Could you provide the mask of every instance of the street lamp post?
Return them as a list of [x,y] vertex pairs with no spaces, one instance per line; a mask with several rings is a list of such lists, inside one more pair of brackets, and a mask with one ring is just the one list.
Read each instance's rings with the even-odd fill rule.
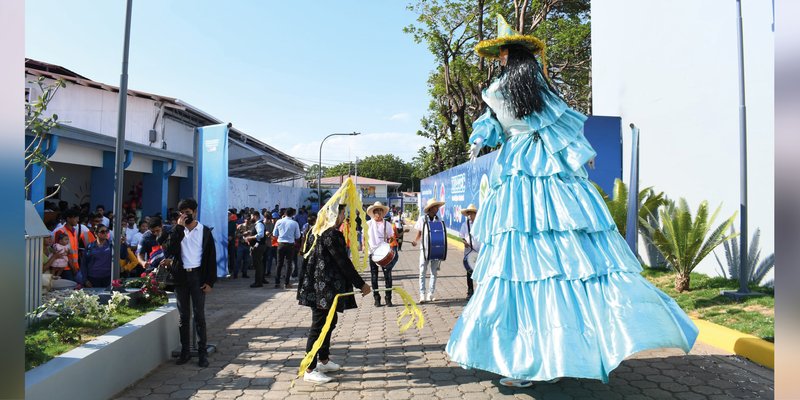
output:
[[322,157],[322,147],[325,141],[329,138],[333,136],[355,136],[361,134],[358,132],[353,132],[351,133],[334,133],[329,135],[324,138],[320,145],[319,152],[318,180],[317,184],[318,200],[318,208],[317,213],[321,209],[322,197],[321,183],[322,171],[322,165],[321,161]]

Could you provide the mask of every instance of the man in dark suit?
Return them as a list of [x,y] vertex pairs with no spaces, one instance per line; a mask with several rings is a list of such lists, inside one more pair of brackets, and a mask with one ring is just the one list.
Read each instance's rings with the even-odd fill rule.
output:
[[215,244],[210,229],[197,221],[197,202],[193,199],[184,199],[179,202],[178,207],[180,214],[176,224],[165,241],[165,253],[169,259],[165,261],[172,273],[180,319],[179,323],[180,339],[182,348],[177,364],[182,365],[190,360],[190,315],[193,314],[198,338],[199,367],[205,367],[209,365],[207,357],[207,332],[204,311],[205,295],[211,291],[216,279],[217,270]]

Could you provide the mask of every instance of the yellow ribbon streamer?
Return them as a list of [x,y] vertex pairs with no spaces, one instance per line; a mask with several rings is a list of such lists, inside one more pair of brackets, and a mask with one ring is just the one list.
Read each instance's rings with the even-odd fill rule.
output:
[[[396,291],[402,300],[404,305],[404,310],[398,318],[397,323],[400,328],[400,333],[404,332],[416,322],[417,329],[422,329],[424,325],[424,315],[408,293],[400,287],[392,287],[394,288],[379,289],[375,292],[388,291]],[[338,301],[341,296],[352,296],[361,291],[353,291],[355,292],[342,293],[335,296],[331,307],[320,335],[313,345],[311,351],[307,353],[301,362],[298,374],[295,379],[302,377],[321,347],[328,332],[337,309]],[[403,323],[404,317],[408,317],[408,321]],[[292,380],[292,387],[294,386],[295,380]]]
[[364,239],[368,237],[368,224],[365,223],[366,219],[366,214],[357,189],[351,178],[348,177],[342,184],[335,194],[328,200],[318,213],[317,221],[312,229],[312,234],[315,236],[313,245],[309,249],[303,256],[308,258],[316,245],[320,235],[329,228],[334,226],[338,216],[338,207],[342,204],[346,205],[350,213],[345,234],[349,243],[351,261],[358,272],[362,272],[366,269],[369,258],[369,246],[362,246],[362,251],[359,251],[359,244],[356,220],[359,216]]

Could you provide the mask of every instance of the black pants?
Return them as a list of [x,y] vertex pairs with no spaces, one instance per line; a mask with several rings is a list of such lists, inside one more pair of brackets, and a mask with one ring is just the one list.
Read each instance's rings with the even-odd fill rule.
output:
[[[385,288],[392,288],[392,273],[391,269],[383,268],[371,260],[369,262],[370,265],[371,281],[374,299],[380,299],[380,293],[374,290],[379,288],[378,284],[379,280],[378,278],[379,270],[383,269],[383,273],[385,282]],[[392,295],[390,290],[384,293],[387,301],[391,301]]]
[[286,275],[284,283],[288,285],[290,282],[291,273],[293,264],[291,258],[294,253],[294,243],[279,243],[277,250],[278,259],[277,270],[275,280],[275,284],[279,284],[284,266],[288,267],[287,268]]
[[251,252],[253,260],[253,266],[255,270],[255,285],[263,285],[264,275],[264,263],[263,258],[266,248],[264,244],[258,244],[258,246],[252,248]]
[[236,264],[236,259],[237,251],[235,243],[235,240],[230,240],[227,247],[228,251],[228,275],[234,275],[234,272]]
[[199,267],[186,272],[187,281],[185,285],[176,285],[175,290],[178,312],[179,310],[179,327],[181,347],[182,354],[189,354],[191,344],[190,337],[190,316],[193,316],[198,338],[198,353],[204,357],[207,352],[206,322],[204,312],[205,292],[204,294],[200,287]]
[[463,265],[464,265],[467,272],[466,277],[467,280],[468,296],[472,296],[474,292],[472,276],[473,271],[469,268],[471,268],[467,261],[467,253],[466,252],[463,258]]
[[[320,335],[329,311],[316,308],[312,308],[312,324],[310,329],[306,347],[306,353],[310,352],[314,344]],[[308,368],[312,370],[316,368],[318,359],[325,360],[329,360],[330,350],[330,342],[333,330],[335,329],[338,319],[338,315],[334,315],[330,329],[326,335],[322,345],[312,361]]]

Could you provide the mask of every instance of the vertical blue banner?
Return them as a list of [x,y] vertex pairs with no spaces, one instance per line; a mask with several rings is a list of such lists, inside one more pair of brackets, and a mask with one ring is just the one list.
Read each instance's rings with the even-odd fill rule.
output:
[[216,247],[217,263],[217,277],[226,277],[228,260],[227,247],[228,243],[227,236],[228,178],[228,124],[219,124],[197,128],[199,137],[198,162],[198,220],[203,224],[211,228]]

